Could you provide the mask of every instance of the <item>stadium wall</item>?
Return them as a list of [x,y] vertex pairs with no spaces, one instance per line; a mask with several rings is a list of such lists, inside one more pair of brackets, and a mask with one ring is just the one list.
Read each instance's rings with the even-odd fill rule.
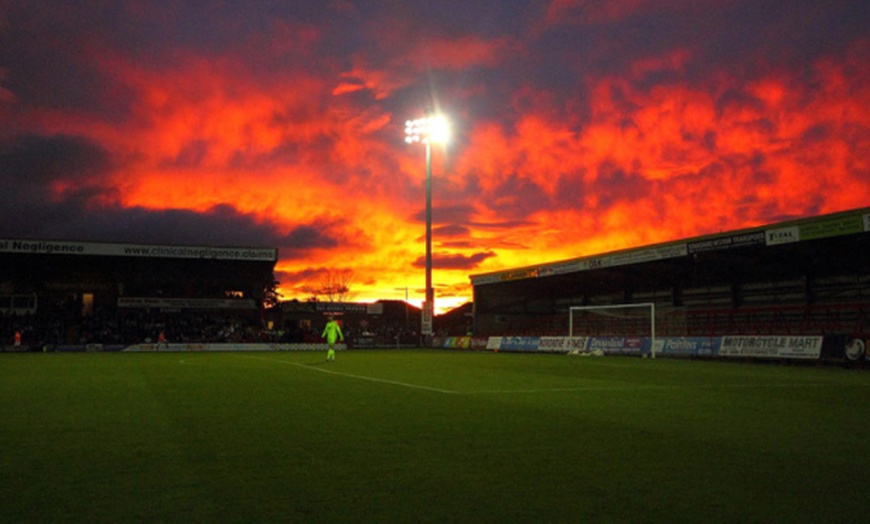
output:
[[502,352],[571,353],[634,356],[647,357],[651,356],[701,358],[792,360],[814,361],[825,360],[844,360],[855,363],[870,362],[866,349],[869,339],[838,336],[734,336],[712,337],[663,337],[653,340],[649,337],[556,337],[517,336],[513,337],[488,337],[486,350]]

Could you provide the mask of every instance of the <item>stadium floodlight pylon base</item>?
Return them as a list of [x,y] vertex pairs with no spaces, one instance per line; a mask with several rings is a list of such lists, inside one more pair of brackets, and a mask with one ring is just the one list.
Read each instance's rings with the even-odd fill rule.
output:
[[569,336],[572,340],[575,336],[574,331],[574,318],[575,312],[586,311],[592,312],[599,311],[604,311],[608,312],[610,316],[620,316],[615,313],[609,313],[614,310],[634,308],[648,309],[649,313],[649,335],[651,340],[650,351],[650,357],[654,359],[656,351],[656,330],[655,303],[651,302],[643,303],[629,303],[583,306],[573,306],[569,307]]

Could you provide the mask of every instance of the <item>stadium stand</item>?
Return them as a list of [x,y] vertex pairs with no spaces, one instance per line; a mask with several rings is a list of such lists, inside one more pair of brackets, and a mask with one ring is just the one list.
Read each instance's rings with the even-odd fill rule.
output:
[[[568,331],[568,307],[628,303],[654,303],[656,308],[656,328],[660,336],[683,337],[716,337],[732,335],[812,335],[866,339],[870,323],[870,207],[856,210],[631,249],[491,273],[470,276],[473,287],[475,334],[482,336],[565,336]],[[611,336],[616,334],[606,317],[582,326],[588,336]]]
[[170,341],[257,341],[263,337],[263,302],[274,281],[273,269],[277,259],[277,249],[270,248],[144,245],[17,239],[0,239],[0,304],[3,314],[0,323],[1,346],[8,348],[16,332],[21,333],[22,349],[102,344],[119,345],[155,341],[162,331]]

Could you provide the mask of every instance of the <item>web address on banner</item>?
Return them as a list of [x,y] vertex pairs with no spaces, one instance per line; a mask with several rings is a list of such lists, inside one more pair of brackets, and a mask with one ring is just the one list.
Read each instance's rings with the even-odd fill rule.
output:
[[7,239],[0,238],[0,253],[14,253],[60,255],[123,256],[194,258],[203,258],[237,260],[262,260],[273,261],[277,259],[277,248],[218,247],[124,244],[83,242]]
[[129,246],[124,248],[125,255],[139,256],[197,258],[232,259],[265,260],[273,260],[275,256],[274,251],[269,249],[244,249],[220,248],[170,246]]

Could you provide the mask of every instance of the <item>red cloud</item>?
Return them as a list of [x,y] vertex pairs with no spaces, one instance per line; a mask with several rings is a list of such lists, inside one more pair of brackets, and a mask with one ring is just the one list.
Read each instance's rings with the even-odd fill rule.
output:
[[[825,59],[814,65],[810,80],[783,69],[761,77],[744,79],[715,74],[703,82],[674,81],[648,88],[631,77],[589,77],[588,101],[591,117],[578,125],[569,117],[521,115],[510,128],[490,122],[479,123],[471,133],[472,142],[456,165],[455,179],[474,180],[484,207],[476,218],[491,221],[501,202],[501,186],[521,178],[550,196],[533,215],[538,233],[530,236],[526,227],[500,233],[500,238],[529,246],[531,253],[505,253],[497,259],[499,264],[526,263],[673,239],[761,223],[774,218],[828,212],[863,206],[870,196],[870,172],[862,151],[870,147],[870,89],[865,68],[854,61],[867,53],[858,48],[844,60]],[[657,68],[679,70],[687,55],[679,53],[653,61],[646,59],[633,68],[639,79]]]

